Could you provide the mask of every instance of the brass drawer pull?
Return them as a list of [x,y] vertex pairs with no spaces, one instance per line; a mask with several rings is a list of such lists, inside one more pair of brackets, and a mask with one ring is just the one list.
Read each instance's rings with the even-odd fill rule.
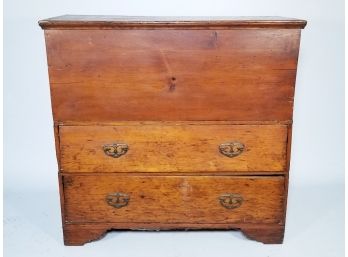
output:
[[107,144],[103,146],[103,150],[105,154],[109,156],[114,158],[118,158],[127,153],[127,152],[129,148],[127,144],[123,143],[115,143],[113,144]]
[[243,144],[239,142],[236,141],[232,142],[224,143],[220,144],[219,149],[220,153],[230,158],[235,157],[239,155],[243,152],[245,147],[244,144]]
[[115,208],[121,208],[128,205],[130,197],[127,194],[123,193],[117,192],[115,193],[111,193],[107,195],[106,200],[106,201],[109,205],[114,207]]
[[233,209],[237,208],[241,206],[243,202],[243,200],[242,196],[238,194],[228,193],[226,194],[224,194],[219,197],[220,204],[224,207],[228,209]]

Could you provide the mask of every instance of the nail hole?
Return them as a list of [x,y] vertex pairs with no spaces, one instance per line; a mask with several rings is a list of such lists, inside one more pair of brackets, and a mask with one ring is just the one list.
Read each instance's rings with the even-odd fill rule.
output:
[[174,81],[177,79],[174,77],[170,78]]

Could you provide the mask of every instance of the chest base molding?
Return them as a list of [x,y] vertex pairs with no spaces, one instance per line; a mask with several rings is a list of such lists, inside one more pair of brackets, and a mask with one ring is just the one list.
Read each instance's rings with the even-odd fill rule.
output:
[[244,234],[247,238],[261,242],[265,244],[281,244],[283,241],[285,225],[269,224],[194,224],[196,223],[186,224],[182,223],[178,224],[168,223],[169,224],[147,223],[128,224],[126,223],[103,223],[101,224],[66,224],[63,226],[64,240],[64,244],[68,246],[80,246],[90,242],[98,240],[104,237],[109,231],[120,230],[149,231],[169,231],[176,230],[180,231],[195,230],[238,230]]

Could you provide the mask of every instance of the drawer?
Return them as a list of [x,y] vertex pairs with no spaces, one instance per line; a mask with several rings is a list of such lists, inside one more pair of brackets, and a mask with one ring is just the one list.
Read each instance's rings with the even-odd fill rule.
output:
[[216,30],[203,29],[193,30],[170,30],[166,29],[146,30],[135,30],[45,30],[46,39],[52,103],[54,119],[58,121],[120,121],[129,120],[174,121],[211,120],[264,121],[291,120],[300,34],[300,30],[286,29],[256,29]]
[[286,157],[287,125],[200,125],[146,125],[102,126],[63,126],[59,127],[60,151],[60,169],[65,172],[190,172],[194,171],[199,173],[208,172],[282,172],[286,171]]
[[129,223],[133,222],[174,223],[270,223],[282,224],[284,216],[284,176],[268,176],[264,177],[240,176],[128,176],[110,174],[108,175],[64,175],[62,180],[64,189],[65,223],[105,222]]

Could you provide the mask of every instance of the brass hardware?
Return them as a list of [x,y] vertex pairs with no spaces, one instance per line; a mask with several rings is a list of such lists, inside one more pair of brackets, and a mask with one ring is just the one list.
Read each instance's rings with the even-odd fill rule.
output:
[[229,194],[224,194],[219,197],[220,204],[224,207],[228,209],[233,209],[237,208],[241,206],[243,202],[243,200],[242,196],[238,194],[228,193]]
[[121,208],[127,205],[128,205],[128,203],[130,198],[127,194],[118,192],[114,193],[112,193],[108,194],[106,198],[106,202],[111,206],[115,207],[116,208]]
[[105,154],[114,158],[118,158],[127,153],[127,152],[129,148],[127,144],[121,143],[116,143],[112,144],[107,144],[103,146],[103,149]]
[[239,155],[243,152],[245,147],[244,144],[240,143],[241,142],[233,141],[235,142],[231,142],[220,144],[219,149],[220,153],[230,158],[235,157]]

